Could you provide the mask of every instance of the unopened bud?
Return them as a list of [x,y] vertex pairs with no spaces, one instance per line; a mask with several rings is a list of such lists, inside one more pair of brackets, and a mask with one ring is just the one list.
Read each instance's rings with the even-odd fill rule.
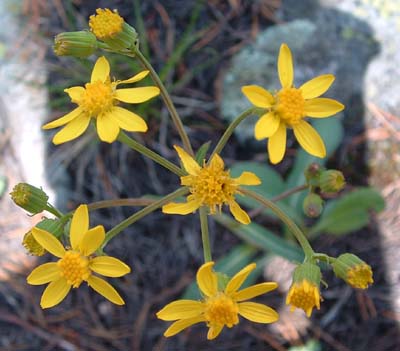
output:
[[307,168],[304,173],[306,180],[308,185],[314,186],[318,186],[319,184],[319,179],[320,175],[323,170],[323,168],[320,164],[316,163],[311,163]]
[[48,196],[43,190],[26,183],[18,183],[13,189],[10,195],[15,204],[24,209],[33,215],[41,212],[47,208]]
[[75,32],[66,32],[58,34],[55,38],[54,47],[53,46],[54,51],[57,56],[72,56],[76,57],[83,58],[87,57],[91,55],[97,50],[98,46],[96,36],[92,33],[88,31],[79,31]]
[[323,209],[323,202],[322,198],[318,195],[313,193],[309,193],[305,198],[303,202],[303,210],[307,217],[315,218],[317,217],[322,213]]
[[335,170],[326,170],[328,171],[323,171],[320,177],[320,188],[323,193],[336,193],[343,189],[346,183],[342,172]]

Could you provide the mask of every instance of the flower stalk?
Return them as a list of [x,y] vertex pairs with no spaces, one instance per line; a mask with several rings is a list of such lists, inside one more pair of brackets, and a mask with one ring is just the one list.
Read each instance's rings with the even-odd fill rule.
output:
[[204,263],[212,261],[210,242],[209,236],[208,223],[207,211],[205,206],[201,206],[199,210],[200,222],[201,226],[202,242],[203,245]]

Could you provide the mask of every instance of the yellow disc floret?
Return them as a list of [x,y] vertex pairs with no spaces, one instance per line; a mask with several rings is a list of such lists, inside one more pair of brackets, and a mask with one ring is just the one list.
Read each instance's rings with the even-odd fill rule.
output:
[[305,111],[304,107],[305,101],[302,94],[301,90],[294,88],[284,88],[278,92],[276,97],[277,101],[276,110],[281,118],[290,125],[296,124],[302,120],[305,115]]
[[364,263],[357,265],[348,270],[347,275],[347,280],[348,284],[355,288],[364,289],[368,288],[368,285],[373,283],[373,274],[372,270],[370,266]]
[[96,15],[90,16],[89,22],[89,26],[91,30],[95,35],[98,39],[103,40],[108,38],[112,38],[116,35],[122,31],[124,20],[118,13],[117,10],[112,11],[109,9],[96,9]]
[[206,299],[205,304],[205,308],[204,315],[207,322],[209,326],[216,325],[225,325],[230,328],[239,323],[238,312],[239,314],[239,308],[237,303],[233,299],[222,292],[218,292],[215,296],[210,297]]
[[85,84],[85,91],[82,95],[81,99],[78,103],[81,108],[93,117],[97,117],[97,115],[107,112],[116,104],[116,99],[114,99],[114,93],[112,85],[108,80],[104,83],[100,81],[97,81],[93,83],[89,83]]
[[320,295],[318,287],[311,282],[306,280],[301,281],[293,284],[287,296],[286,303],[291,305],[292,312],[296,308],[300,308],[304,310],[308,317],[311,316],[312,310],[315,307],[320,308]]
[[91,273],[89,266],[89,260],[87,257],[83,256],[77,251],[70,250],[65,253],[64,257],[57,262],[60,269],[60,275],[64,277],[69,285],[71,285],[75,288],[79,287],[82,282],[83,281],[88,279]]

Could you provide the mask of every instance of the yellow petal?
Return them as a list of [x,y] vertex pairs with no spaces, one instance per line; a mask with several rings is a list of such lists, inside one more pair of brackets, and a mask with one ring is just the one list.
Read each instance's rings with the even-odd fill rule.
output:
[[131,270],[130,267],[123,262],[116,258],[108,256],[99,256],[101,257],[96,257],[90,260],[89,268],[93,271],[104,276],[111,277],[120,277],[130,273]]
[[327,91],[334,81],[335,80],[335,76],[331,74],[324,74],[326,75],[321,75],[312,79],[305,83],[299,88],[302,92],[303,98],[306,99],[312,99],[317,97],[323,94]]
[[179,320],[175,322],[165,331],[164,336],[166,337],[170,337],[175,335],[178,333],[194,324],[205,321],[205,319],[203,316],[200,316],[196,317]]
[[66,251],[61,243],[55,236],[48,232],[38,228],[34,227],[33,229],[32,227],[32,232],[33,236],[38,243],[46,250],[55,256],[61,258],[63,257]]
[[88,126],[90,121],[90,117],[85,114],[81,114],[80,116],[70,122],[54,136],[53,141],[54,144],[58,145],[74,139],[79,137],[80,135],[84,133]]
[[162,212],[168,214],[173,214],[186,215],[192,213],[197,210],[200,206],[200,205],[199,201],[195,200],[194,200],[183,203],[176,203],[172,202],[163,206],[162,208]]
[[264,108],[268,108],[272,106],[274,103],[274,98],[270,92],[259,86],[255,85],[252,85],[248,86],[243,86],[241,90],[242,90],[242,92],[248,99],[252,104],[258,107]]
[[66,296],[71,289],[71,285],[68,284],[64,277],[60,279],[52,282],[47,286],[42,295],[40,304],[43,309],[52,307],[60,303]]
[[251,272],[256,268],[256,265],[257,264],[253,263],[248,265],[241,270],[232,277],[228,283],[225,289],[225,294],[230,295],[237,291],[246,279]]
[[278,59],[278,73],[281,84],[283,88],[288,88],[292,86],[293,84],[293,76],[294,78],[293,69],[293,64],[291,51],[288,46],[285,43],[281,45],[279,54]]
[[80,243],[79,251],[80,251],[83,256],[88,256],[95,252],[101,245],[103,242],[105,238],[105,231],[103,225],[99,225],[87,231],[84,235]]
[[160,91],[158,87],[152,86],[147,87],[142,87],[122,89],[117,89],[115,93],[115,98],[122,102],[131,103],[141,103],[147,101],[156,96],[159,95]]
[[306,151],[312,155],[317,157],[324,158],[326,154],[325,146],[323,141],[316,130],[308,123],[303,120],[297,124],[293,126],[293,130],[296,138],[305,151]]
[[257,185],[261,184],[261,181],[254,173],[250,172],[243,172],[239,177],[235,178],[234,179],[237,184],[242,185]]
[[235,293],[233,297],[238,302],[250,299],[260,295],[264,294],[277,288],[278,284],[274,282],[264,282],[266,283],[262,283],[254,285],[239,291]]
[[85,88],[80,86],[76,86],[70,88],[64,89],[64,92],[68,94],[71,100],[71,101],[77,103],[80,99],[81,101],[82,96],[85,91]]
[[143,118],[136,114],[123,108],[119,107],[114,107],[110,113],[121,129],[131,132],[146,132],[148,128],[146,123]]
[[57,280],[60,278],[60,271],[56,262],[52,262],[50,263],[46,263],[39,266],[33,270],[27,278],[28,285],[29,284],[34,285],[38,285],[45,284],[52,281]]
[[281,122],[275,134],[269,138],[268,143],[268,152],[271,163],[276,164],[280,162],[282,160],[285,153],[286,147],[286,127],[285,123]]
[[241,208],[237,202],[233,201],[229,204],[229,206],[230,210],[235,219],[239,222],[246,225],[250,223],[251,221],[247,213]]
[[70,228],[70,241],[71,245],[74,250],[78,250],[85,233],[89,230],[89,216],[88,209],[87,205],[80,205],[75,211],[72,218]]
[[175,150],[176,150],[185,170],[191,175],[197,175],[201,168],[197,162],[183,149],[180,147],[176,145],[174,145]]
[[117,84],[125,84],[137,82],[145,78],[149,73],[149,71],[147,70],[140,72],[132,77],[126,80],[118,81]]
[[239,314],[245,318],[251,321],[261,323],[271,323],[275,322],[279,319],[279,315],[276,311],[269,307],[265,305],[257,303],[251,302],[243,302],[238,304],[239,310]]
[[104,82],[109,78],[110,74],[110,67],[109,63],[106,58],[103,56],[96,61],[91,76],[91,83],[98,81]]
[[224,163],[223,159],[217,154],[216,153],[210,161],[210,166],[214,168],[214,169],[218,169],[223,170],[225,166]]
[[66,124],[76,118],[80,116],[81,113],[82,115],[83,110],[79,107],[69,113],[60,118],[57,119],[42,126],[42,129],[50,129],[58,127]]
[[119,294],[109,283],[102,279],[93,275],[91,275],[87,280],[88,285],[100,294],[110,301],[117,305],[124,305],[125,303],[121,296]]
[[167,305],[161,310],[156,314],[158,318],[167,321],[192,318],[199,316],[200,314],[204,312],[204,304],[198,301],[190,300],[177,300]]
[[221,332],[224,326],[223,324],[219,325],[214,325],[210,326],[210,327],[207,334],[207,338],[208,340],[212,340],[216,338]]
[[213,268],[214,262],[208,262],[204,264],[199,268],[199,269],[196,276],[197,283],[199,288],[203,294],[209,297],[215,295],[217,292],[217,277],[215,273],[213,272]]
[[305,102],[305,115],[316,118],[322,118],[331,116],[343,110],[344,109],[344,105],[337,101],[333,99],[325,98],[314,98],[316,99],[309,100]]
[[114,142],[117,138],[120,130],[119,126],[115,119],[111,116],[112,112],[111,110],[110,112],[102,114],[97,117],[96,122],[97,132],[100,139],[104,142],[110,143]]
[[260,117],[255,126],[255,137],[258,141],[259,140],[270,137],[271,136],[276,132],[278,128],[280,123],[280,119],[278,115],[276,113],[270,112]]

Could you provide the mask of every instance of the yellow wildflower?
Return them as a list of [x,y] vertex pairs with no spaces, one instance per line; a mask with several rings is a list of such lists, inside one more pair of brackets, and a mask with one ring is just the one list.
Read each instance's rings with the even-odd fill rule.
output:
[[105,236],[104,226],[99,226],[89,229],[89,222],[88,209],[86,205],[82,205],[77,208],[72,218],[70,229],[70,236],[71,248],[65,249],[58,239],[48,232],[35,227],[32,230],[33,237],[43,248],[60,259],[56,262],[52,262],[43,264],[33,270],[27,278],[27,282],[32,285],[39,285],[50,283],[45,289],[40,302],[42,308],[49,308],[54,306],[61,302],[72,288],[78,288],[84,280],[96,291],[112,302],[118,305],[123,305],[124,301],[118,293],[109,283],[93,274],[93,272],[110,277],[120,277],[130,272],[130,268],[121,261],[113,257],[106,256],[92,257],[93,253],[100,247],[104,240]]
[[117,139],[120,129],[132,132],[143,132],[147,131],[147,124],[140,116],[126,109],[117,106],[119,102],[132,103],[139,103],[144,102],[159,94],[159,88],[154,86],[122,89],[116,89],[119,84],[133,83],[142,80],[150,71],[143,71],[126,80],[110,82],[110,67],[109,63],[105,57],[100,57],[95,64],[91,75],[91,79],[90,83],[86,83],[84,87],[76,86],[64,90],[70,97],[72,102],[78,104],[78,107],[66,115],[43,126],[43,129],[50,129],[66,125],[53,138],[53,144],[60,144],[75,139],[85,132],[91,119],[94,118],[96,122],[97,132],[101,140],[105,142],[112,143]]
[[292,128],[295,136],[302,147],[310,154],[322,158],[326,156],[325,144],[317,132],[309,123],[304,120],[305,116],[316,118],[324,118],[336,114],[345,107],[336,100],[318,97],[327,91],[335,79],[334,75],[330,74],[321,75],[305,83],[298,88],[293,85],[294,77],[292,55],[290,49],[286,44],[281,44],[278,60],[278,74],[282,88],[274,95],[261,87],[254,85],[242,87],[242,93],[256,106],[268,110],[265,114],[261,116],[255,126],[255,138],[259,140],[268,138],[268,151],[271,163],[277,164],[282,160],[286,149],[286,128]]
[[261,323],[272,323],[277,321],[279,317],[278,313],[270,307],[262,304],[251,302],[242,302],[266,293],[277,288],[277,283],[273,282],[260,283],[238,291],[241,286],[250,273],[255,269],[256,265],[254,263],[247,266],[232,277],[223,290],[218,288],[218,278],[216,273],[212,271],[214,262],[207,262],[201,266],[197,273],[197,283],[204,297],[203,301],[187,300],[177,300],[167,305],[157,313],[157,318],[167,321],[176,321],[165,331],[164,336],[169,337],[178,333],[196,323],[205,322],[209,328],[207,336],[209,340],[216,338],[220,333],[225,325],[230,328],[239,323],[239,315],[251,321]]
[[217,210],[221,211],[222,206],[225,204],[229,206],[231,212],[237,221],[244,224],[250,224],[250,219],[246,212],[243,210],[235,200],[235,194],[240,194],[239,185],[257,185],[261,183],[260,179],[254,174],[250,172],[243,172],[238,178],[230,178],[229,170],[225,170],[224,162],[219,155],[215,154],[209,163],[203,162],[203,168],[188,154],[181,148],[175,145],[174,147],[185,169],[189,175],[181,177],[181,185],[189,187],[191,193],[187,198],[187,202],[183,203],[170,203],[162,207],[163,213],[185,215],[193,212],[202,206],[207,206],[211,214],[215,214]]

